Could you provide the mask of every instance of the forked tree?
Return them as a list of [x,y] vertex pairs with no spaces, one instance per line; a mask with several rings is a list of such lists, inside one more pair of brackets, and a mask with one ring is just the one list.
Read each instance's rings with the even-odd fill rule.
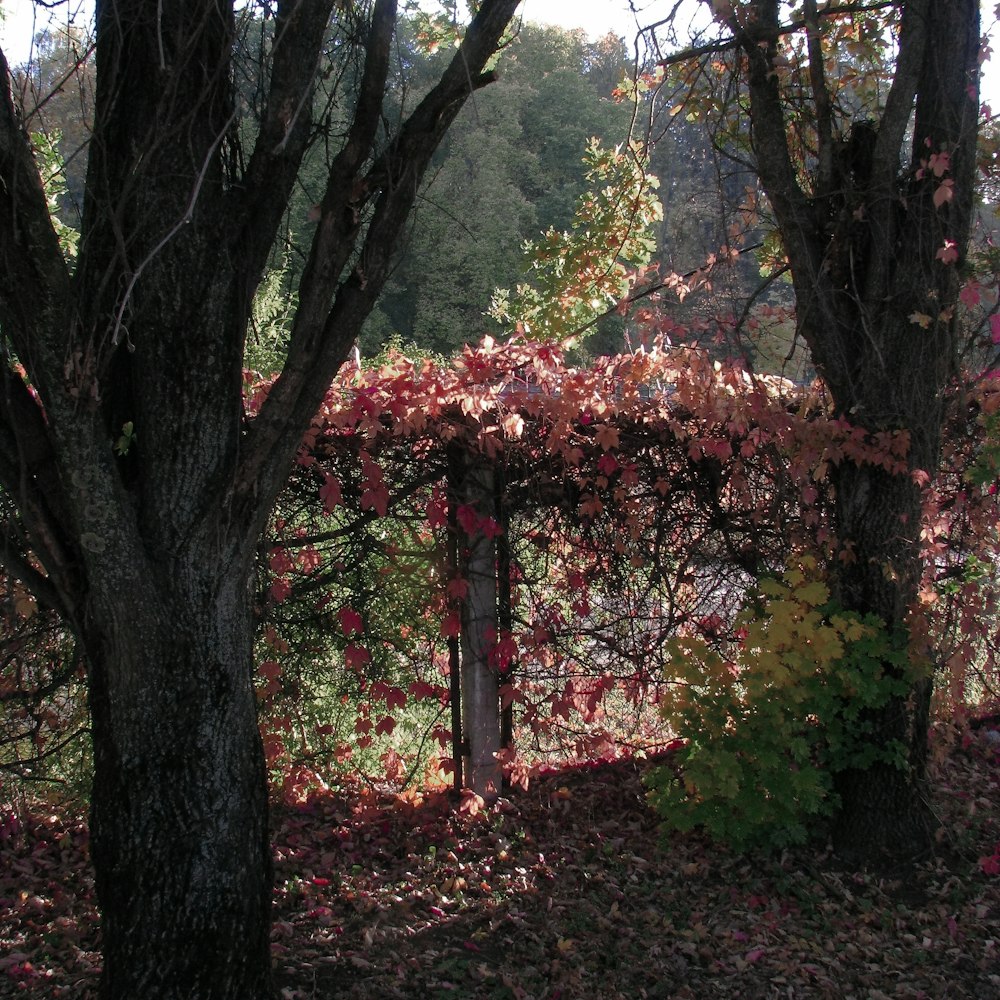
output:
[[[255,1000],[271,996],[269,938],[271,894],[266,779],[252,683],[254,550],[307,425],[377,298],[430,157],[465,101],[492,77],[489,67],[519,0],[485,0],[439,79],[401,122],[386,101],[398,17],[396,1],[277,0],[258,63],[236,62],[238,21],[232,0],[98,0],[96,7],[96,106],[78,257],[70,268],[53,228],[28,135],[10,94],[8,62],[0,54],[0,380],[0,483],[5,505],[0,560],[71,625],[86,656],[95,763],[90,831],[105,945],[101,997]],[[307,147],[321,139],[332,151],[283,371],[254,420],[242,410],[242,369],[251,305]],[[324,105],[315,91],[332,80],[342,86]],[[259,99],[260,119],[251,127],[245,108]],[[330,50],[341,60],[331,74]]]
[[[974,205],[979,84],[980,20],[978,0],[784,4],[776,0],[711,0],[712,12],[721,30],[717,40],[665,59],[689,74],[718,78],[723,62],[735,76],[733,120],[748,127],[750,156],[793,280],[798,330],[831,394],[836,416],[872,433],[904,431],[910,438],[907,475],[845,460],[833,468],[839,553],[833,565],[838,600],[854,611],[877,614],[893,631],[909,639],[917,658],[934,659],[913,626],[921,572],[921,487],[938,472],[947,387],[957,374],[961,327],[959,296]],[[843,850],[865,855],[919,851],[929,845],[930,821],[923,793],[931,678],[909,674],[908,690],[862,721],[872,726],[872,761],[840,774],[836,839]],[[899,662],[885,662],[886,675],[900,676]]]

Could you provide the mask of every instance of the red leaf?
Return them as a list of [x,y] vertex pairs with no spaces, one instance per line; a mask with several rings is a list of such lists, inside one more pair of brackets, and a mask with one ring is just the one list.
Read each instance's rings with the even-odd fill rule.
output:
[[301,570],[307,574],[314,572],[322,565],[322,557],[318,550],[312,546],[306,546],[298,553],[298,563]]
[[609,476],[619,469],[619,463],[615,456],[609,453],[603,453],[598,461],[598,469],[604,476]]
[[401,708],[405,707],[407,700],[406,694],[398,687],[391,687],[387,693],[386,698],[386,705],[388,710],[392,711],[396,708]]
[[456,511],[456,519],[463,532],[467,535],[474,535],[478,529],[480,519],[474,507],[467,505],[460,505]]
[[442,619],[441,626],[441,634],[442,638],[450,638],[457,637],[460,633],[460,617],[457,611],[451,611]]
[[275,680],[280,675],[281,667],[276,661],[268,660],[261,663],[257,671],[264,677],[270,680]]
[[361,510],[374,509],[379,516],[385,516],[387,512],[389,497],[387,489],[383,485],[380,484],[367,487],[363,490],[361,498]]
[[989,320],[991,335],[991,341],[995,344],[1000,344],[1000,314],[992,314]]
[[959,254],[955,241],[947,238],[942,246],[935,254],[936,259],[947,265],[956,262],[959,258]]
[[490,517],[484,517],[480,526],[482,533],[486,538],[491,539],[495,538],[503,534],[503,530],[497,521]]
[[371,658],[370,654],[366,648],[358,644],[352,643],[346,647],[344,655],[347,667],[351,669],[359,670],[369,663]]
[[408,689],[410,696],[416,700],[428,699],[437,696],[437,689],[432,685],[424,681],[417,680],[410,684]]
[[340,610],[337,615],[340,625],[345,637],[349,637],[363,632],[363,622],[362,615],[348,606],[344,606]]
[[982,872],[987,875],[1000,875],[1000,844],[991,856],[979,858],[979,864]]
[[292,560],[287,550],[282,546],[276,546],[269,552],[269,568],[275,575],[280,576],[288,572],[292,569]]
[[442,527],[447,524],[447,500],[442,497],[436,496],[427,502],[426,513],[428,525],[432,528]]
[[979,282],[973,279],[964,284],[959,294],[959,298],[965,307],[971,309],[980,303],[982,287]]
[[322,502],[324,510],[329,513],[342,502],[341,489],[341,485],[339,480],[328,473],[324,472],[324,485],[320,488],[319,495]]

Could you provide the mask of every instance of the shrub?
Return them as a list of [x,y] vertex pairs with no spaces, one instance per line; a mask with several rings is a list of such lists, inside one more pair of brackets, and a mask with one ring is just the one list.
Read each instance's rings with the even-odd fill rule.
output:
[[891,635],[880,619],[843,610],[831,601],[828,585],[818,576],[814,559],[804,558],[780,579],[763,577],[738,616],[729,657],[698,636],[678,636],[669,641],[668,686],[660,708],[670,727],[687,741],[673,765],[656,769],[649,778],[651,804],[663,816],[667,830],[685,831],[701,826],[714,838],[737,848],[759,845],[782,846],[805,841],[817,820],[832,813],[837,804],[832,777],[848,767],[865,767],[880,759],[905,767],[904,747],[873,742],[869,714],[908,689],[909,657],[905,635]]

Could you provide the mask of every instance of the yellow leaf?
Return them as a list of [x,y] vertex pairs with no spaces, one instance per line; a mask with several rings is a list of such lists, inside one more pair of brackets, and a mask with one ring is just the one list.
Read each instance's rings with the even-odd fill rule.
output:
[[826,602],[829,598],[829,589],[820,581],[815,581],[796,590],[795,595],[802,603],[812,607],[818,606]]

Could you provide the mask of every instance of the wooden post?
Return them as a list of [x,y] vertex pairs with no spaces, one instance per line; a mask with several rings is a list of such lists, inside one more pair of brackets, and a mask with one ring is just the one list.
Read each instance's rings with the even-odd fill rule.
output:
[[[462,729],[461,664],[458,634],[451,634],[448,638],[450,699],[452,734],[453,791],[457,797],[464,787],[463,770],[464,743]],[[457,496],[455,478],[455,462],[449,462],[448,504],[447,568],[449,581],[457,578],[460,573],[458,550]],[[449,605],[457,603],[452,600]]]
[[[459,522],[458,535],[463,556],[463,574],[467,587],[461,618],[461,690],[466,757],[465,770],[467,786],[489,802],[497,797],[501,786],[501,768],[496,756],[501,748],[498,674],[489,659],[498,639],[496,548],[493,538],[478,526],[468,533]],[[475,512],[477,522],[494,516],[494,472],[492,466],[480,456],[466,466],[460,493],[464,505]]]
[[[505,479],[503,468],[498,468],[495,475],[494,494],[494,517],[503,532],[497,538],[497,557],[496,561],[498,586],[497,620],[500,638],[511,635],[513,625],[511,583],[511,554],[509,530],[509,515],[504,501]],[[501,744],[504,750],[513,749],[513,703],[509,702],[501,711]],[[516,666],[512,661],[502,666],[498,682],[502,686],[510,682]]]

